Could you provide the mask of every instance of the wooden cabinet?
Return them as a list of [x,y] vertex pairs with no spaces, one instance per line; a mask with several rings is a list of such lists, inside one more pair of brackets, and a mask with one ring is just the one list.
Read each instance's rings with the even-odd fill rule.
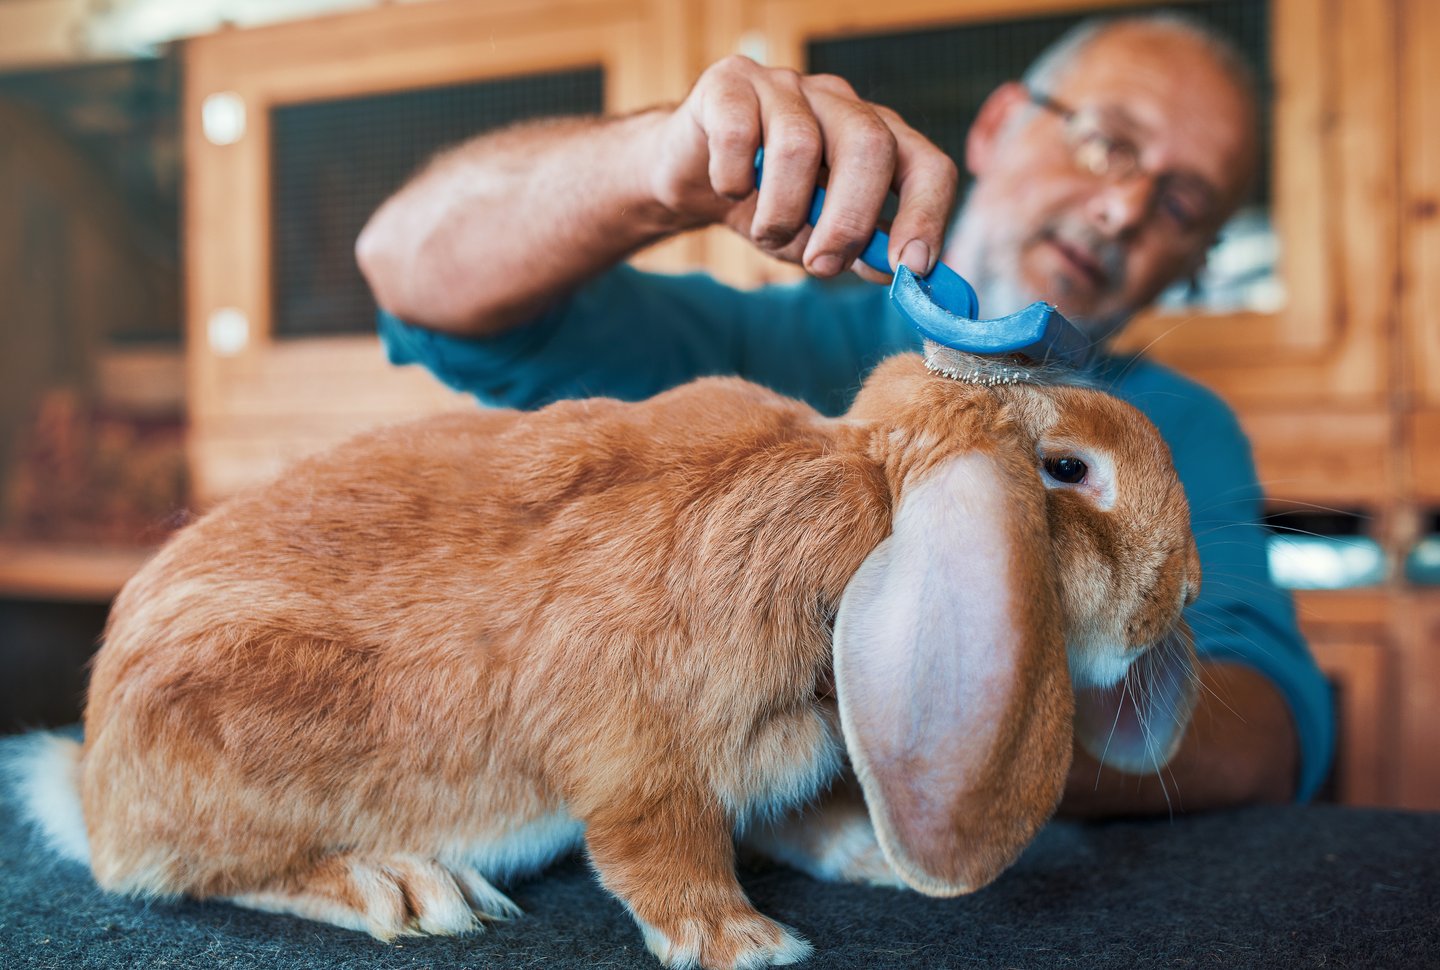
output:
[[[430,3],[388,4],[352,13],[252,30],[225,31],[190,41],[185,52],[185,103],[187,323],[193,480],[202,504],[271,474],[292,458],[373,424],[467,403],[415,368],[388,367],[373,335],[282,339],[275,335],[272,225],[272,112],[283,106],[594,66],[603,73],[604,110],[619,113],[683,94],[694,60],[689,54],[686,6],[659,0],[490,0],[439,0]],[[653,266],[694,263],[689,241],[651,258]]]

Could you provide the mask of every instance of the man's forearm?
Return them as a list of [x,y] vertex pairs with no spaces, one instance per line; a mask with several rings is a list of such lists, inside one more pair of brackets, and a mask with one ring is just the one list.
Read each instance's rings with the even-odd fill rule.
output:
[[572,118],[524,125],[480,136],[440,156],[376,212],[356,242],[357,260],[380,305],[404,319],[434,329],[470,335],[493,335],[533,317],[582,280],[624,259],[627,255],[681,227],[647,189],[643,159],[663,111],[612,119]]
[[1169,765],[1143,777],[1102,767],[1094,758],[1078,749],[1067,783],[1060,813],[1072,817],[1094,817],[1200,811],[1250,803],[1287,801],[1294,796],[1298,771],[1298,742],[1288,706],[1273,685],[1262,675],[1243,665],[1202,662],[1199,667],[1200,694],[1191,724]]
[[[616,119],[571,119],[530,124],[479,137],[443,155],[381,207],[357,241],[357,259],[380,304],[409,322],[469,335],[493,335],[533,317],[581,282],[670,233],[724,222],[771,256],[802,263],[814,274],[829,278],[851,266],[872,235],[890,189],[899,190],[888,258],[925,273],[938,256],[958,177],[954,162],[890,110],[863,101],[841,78],[803,75],[732,54],[704,71],[682,103]],[[828,170],[826,210],[811,233],[805,222],[822,165]],[[763,141],[767,149],[765,185],[757,191],[753,161]]]

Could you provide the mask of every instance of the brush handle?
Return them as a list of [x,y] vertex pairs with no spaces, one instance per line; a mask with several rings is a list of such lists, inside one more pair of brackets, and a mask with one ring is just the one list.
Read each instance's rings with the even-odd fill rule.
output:
[[[866,265],[879,272],[888,275],[894,274],[888,259],[889,236],[884,231],[877,229],[858,258]],[[823,208],[826,192],[825,188],[815,187],[807,219],[808,224],[813,227],[817,225]],[[764,149],[760,148],[756,153],[754,165],[757,191],[760,185],[763,171]]]
[[[928,275],[914,277],[920,284],[925,300],[946,312],[962,318],[975,318],[978,314],[978,301],[974,290],[966,280],[943,263],[937,262]],[[858,258],[866,265],[881,273],[890,275],[895,273],[888,260],[889,235],[877,228]],[[818,186],[814,191],[807,220],[812,227],[818,223],[823,207],[826,191]],[[762,176],[764,147],[757,151],[754,164],[757,190]],[[907,316],[911,316],[910,307],[901,307]]]
[[[867,266],[883,274],[891,275],[894,271],[888,260],[889,235],[882,230],[877,229],[858,258]],[[807,217],[808,225],[817,226],[824,203],[826,192],[825,188],[817,187],[812,198],[811,206]],[[758,166],[757,168],[757,188],[758,186]]]

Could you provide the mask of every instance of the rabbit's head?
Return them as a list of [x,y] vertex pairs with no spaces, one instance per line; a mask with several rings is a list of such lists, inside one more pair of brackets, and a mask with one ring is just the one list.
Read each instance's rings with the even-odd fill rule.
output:
[[1072,753],[1072,731],[1086,749],[1124,769],[1158,769],[1177,746],[1193,704],[1192,652],[1179,615],[1198,590],[1199,566],[1184,494],[1160,434],[1137,410],[1103,393],[1078,386],[973,386],[928,374],[917,355],[888,360],[871,375],[847,418],[867,430],[871,455],[884,466],[892,501],[892,533],[869,554],[845,590],[835,622],[834,660],[843,731],[883,849],[906,883],[933,896],[964,893],[985,885],[1009,864],[1057,806]]

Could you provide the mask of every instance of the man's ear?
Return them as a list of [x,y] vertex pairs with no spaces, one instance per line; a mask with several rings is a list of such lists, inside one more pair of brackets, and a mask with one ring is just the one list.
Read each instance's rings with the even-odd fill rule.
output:
[[966,147],[966,166],[972,176],[982,177],[994,162],[997,147],[1003,130],[1016,111],[1021,110],[1030,104],[1028,92],[1022,83],[1011,81],[1000,85],[986,99],[968,133]]

